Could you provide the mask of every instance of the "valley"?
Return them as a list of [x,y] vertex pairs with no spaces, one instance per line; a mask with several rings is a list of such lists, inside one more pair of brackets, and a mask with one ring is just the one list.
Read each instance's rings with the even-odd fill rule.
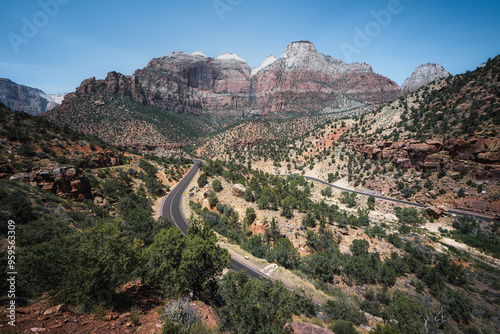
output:
[[[453,76],[436,63],[418,66],[402,88],[364,63],[349,64],[319,52],[310,41],[290,43],[280,58],[272,56],[254,70],[233,52],[213,58],[200,53],[175,52],[153,60],[130,76],[110,71],[105,79],[86,78],[74,92],[65,95],[60,104],[36,117],[0,104],[0,207],[3,265],[8,261],[8,221],[16,222],[19,295],[16,299],[19,332],[82,333],[225,333],[284,332],[311,333],[497,333],[500,329],[500,137],[500,55],[474,70]],[[23,100],[43,106],[48,102],[32,96]],[[3,306],[2,320],[8,320],[8,310]],[[11,82],[10,90],[22,92]],[[12,330],[2,322],[1,330]]]

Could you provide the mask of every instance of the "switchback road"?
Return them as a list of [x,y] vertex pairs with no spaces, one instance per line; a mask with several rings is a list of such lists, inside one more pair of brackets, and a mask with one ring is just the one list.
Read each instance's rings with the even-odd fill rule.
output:
[[[200,162],[199,160],[194,160],[194,165],[175,188],[171,192],[163,201],[161,209],[160,209],[162,217],[166,218],[175,226],[180,229],[183,234],[186,235],[189,227],[187,221],[182,212],[181,207],[182,196],[198,171]],[[255,270],[244,263],[232,257],[230,264],[231,268],[236,271],[244,270],[250,277],[257,278],[261,277],[268,278],[265,275]]]

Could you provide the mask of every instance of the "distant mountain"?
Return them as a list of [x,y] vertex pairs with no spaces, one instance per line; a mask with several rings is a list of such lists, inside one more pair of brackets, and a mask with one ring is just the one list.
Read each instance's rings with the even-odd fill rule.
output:
[[[138,70],[131,76],[127,76],[111,71],[104,80],[88,79],[82,82],[75,93],[68,97],[68,101],[93,99],[93,95],[102,90],[115,94],[127,96],[142,104],[180,113],[240,116],[253,114],[260,115],[272,112],[293,112],[302,113],[320,111],[331,106],[340,96],[349,98],[362,103],[375,103],[391,101],[401,96],[401,89],[396,83],[387,78],[375,73],[369,65],[356,63],[349,64],[318,52],[312,43],[301,41],[290,44],[279,60],[272,55],[258,68],[252,70],[245,60],[232,53],[228,53],[215,58],[208,57],[198,51],[192,54],[177,52],[151,60],[145,69]],[[58,110],[62,111],[69,106],[64,103]]]
[[13,110],[22,111],[32,115],[39,115],[56,107],[61,104],[64,98],[65,94],[46,94],[39,89],[18,84],[8,79],[0,78],[0,101]]
[[407,94],[415,91],[424,86],[425,86],[434,81],[451,76],[451,74],[438,64],[434,63],[429,63],[418,66],[410,77],[406,79],[402,86],[402,90],[404,94]]

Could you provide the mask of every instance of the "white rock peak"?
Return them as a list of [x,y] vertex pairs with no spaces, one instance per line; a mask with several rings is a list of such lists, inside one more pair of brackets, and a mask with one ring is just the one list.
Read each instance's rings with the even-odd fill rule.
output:
[[62,104],[63,101],[66,94],[67,93],[49,94],[44,94],[46,93],[40,95],[45,98],[50,102],[51,102],[56,105],[58,105]]
[[288,45],[286,49],[282,55],[282,59],[283,58],[287,59],[302,58],[311,54],[312,53],[316,53],[317,51],[313,43],[306,41],[301,41],[297,42],[294,42],[289,45]]
[[199,51],[196,51],[191,54],[193,56],[198,56],[207,57],[203,52]]
[[251,76],[253,76],[265,68],[272,64],[278,60],[274,55],[269,55],[271,56],[267,56],[265,60],[261,65],[257,67],[252,69],[251,74]]
[[446,71],[443,67],[438,64],[434,63],[426,63],[418,66],[414,71],[410,77],[405,80],[402,86],[403,93],[405,94],[413,92],[426,85],[427,85],[433,81],[445,78],[451,75],[450,73]]
[[232,52],[234,53],[225,53],[217,57],[217,59],[224,60],[234,60],[247,63],[246,62],[243,58],[239,57],[236,53]]

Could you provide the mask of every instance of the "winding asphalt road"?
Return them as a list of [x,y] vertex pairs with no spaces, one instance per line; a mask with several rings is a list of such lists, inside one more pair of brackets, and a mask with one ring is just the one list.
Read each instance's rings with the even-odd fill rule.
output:
[[[175,188],[171,192],[163,201],[161,209],[161,213],[162,217],[166,218],[175,226],[180,229],[183,235],[187,235],[188,228],[189,226],[181,210],[181,201],[184,193],[199,169],[200,160],[194,160],[194,165]],[[267,279],[267,276],[255,270],[244,263],[232,257],[230,264],[231,268],[236,271],[244,270],[250,277],[257,278],[263,277]]]

